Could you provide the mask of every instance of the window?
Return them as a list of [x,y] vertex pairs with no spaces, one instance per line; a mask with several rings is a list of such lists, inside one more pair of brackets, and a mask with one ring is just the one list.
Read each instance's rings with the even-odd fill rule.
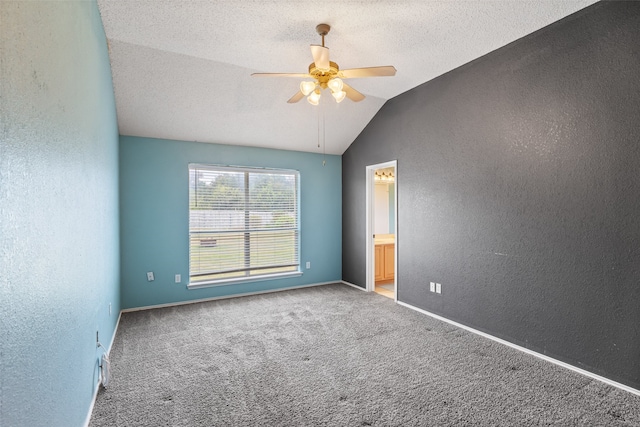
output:
[[190,287],[220,284],[227,282],[261,279],[300,274],[299,263],[299,219],[298,198],[299,176],[298,171],[222,167],[206,165],[189,164]]

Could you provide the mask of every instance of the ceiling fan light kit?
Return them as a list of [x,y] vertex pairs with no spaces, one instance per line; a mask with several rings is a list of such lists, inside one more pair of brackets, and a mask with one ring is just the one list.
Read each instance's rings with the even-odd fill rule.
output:
[[342,102],[346,96],[346,92],[342,91],[338,91],[340,92],[332,92],[332,95],[336,101],[338,103]]
[[334,78],[333,78],[327,82],[327,86],[330,88],[333,93],[342,91],[343,86],[343,82],[340,78],[336,77]]
[[316,86],[316,82],[310,81],[302,81],[300,85],[300,91],[304,94],[302,95],[307,96],[309,95],[315,90]]
[[320,100],[321,95],[319,90],[317,89],[316,88],[307,98],[308,102],[313,105],[318,105]]
[[351,69],[341,71],[338,64],[329,60],[329,49],[324,46],[324,39],[330,30],[330,25],[322,23],[316,26],[316,31],[322,38],[322,45],[311,45],[311,50],[314,61],[309,65],[307,74],[299,73],[254,73],[253,76],[281,77],[295,77],[310,78],[314,80],[301,82],[299,91],[286,102],[291,103],[298,103],[304,96],[311,105],[319,105],[322,90],[329,88],[336,102],[339,103],[346,98],[356,102],[362,101],[365,96],[350,86],[343,82],[343,79],[386,76],[394,76],[397,70],[392,66],[387,66]]

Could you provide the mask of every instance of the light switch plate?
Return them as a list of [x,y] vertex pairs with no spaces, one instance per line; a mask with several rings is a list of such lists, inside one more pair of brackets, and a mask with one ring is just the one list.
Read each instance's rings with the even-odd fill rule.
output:
[[435,292],[435,282],[430,282],[430,290],[431,292]]
[[440,283],[436,283],[436,293],[441,294],[441,285]]
[[147,272],[147,279],[150,283],[150,281],[154,281],[154,273],[152,272]]

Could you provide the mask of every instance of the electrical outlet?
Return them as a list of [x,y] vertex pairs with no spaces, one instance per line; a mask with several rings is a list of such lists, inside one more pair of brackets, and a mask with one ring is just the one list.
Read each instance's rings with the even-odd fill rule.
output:
[[435,282],[430,282],[430,292],[435,292]]
[[441,294],[441,285],[440,283],[436,283],[436,293]]
[[310,269],[311,268],[311,264],[308,260],[306,263],[306,269]]
[[147,279],[149,282],[154,281],[154,273],[152,272],[147,272]]
[[181,274],[175,274],[175,283],[181,283]]
[[109,313],[110,317],[112,313],[112,305],[113,304],[109,303]]

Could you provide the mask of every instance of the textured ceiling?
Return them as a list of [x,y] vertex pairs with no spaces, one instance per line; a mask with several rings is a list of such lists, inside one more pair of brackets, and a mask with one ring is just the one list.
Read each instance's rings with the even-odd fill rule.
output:
[[[545,0],[335,1],[165,0],[97,0],[108,40],[120,134],[127,135],[317,152],[342,154],[387,100],[534,31],[595,2],[591,0]],[[322,43],[314,28],[320,22],[333,26],[325,41],[331,57],[342,69],[394,64],[397,76],[347,80],[349,84],[367,96],[359,104],[346,100],[337,105],[325,90],[320,107],[313,107],[304,100],[294,105],[286,102],[298,89],[300,79],[250,77],[253,72],[283,72],[304,73],[312,61],[309,45]],[[318,136],[319,120],[324,115],[324,138]]]

